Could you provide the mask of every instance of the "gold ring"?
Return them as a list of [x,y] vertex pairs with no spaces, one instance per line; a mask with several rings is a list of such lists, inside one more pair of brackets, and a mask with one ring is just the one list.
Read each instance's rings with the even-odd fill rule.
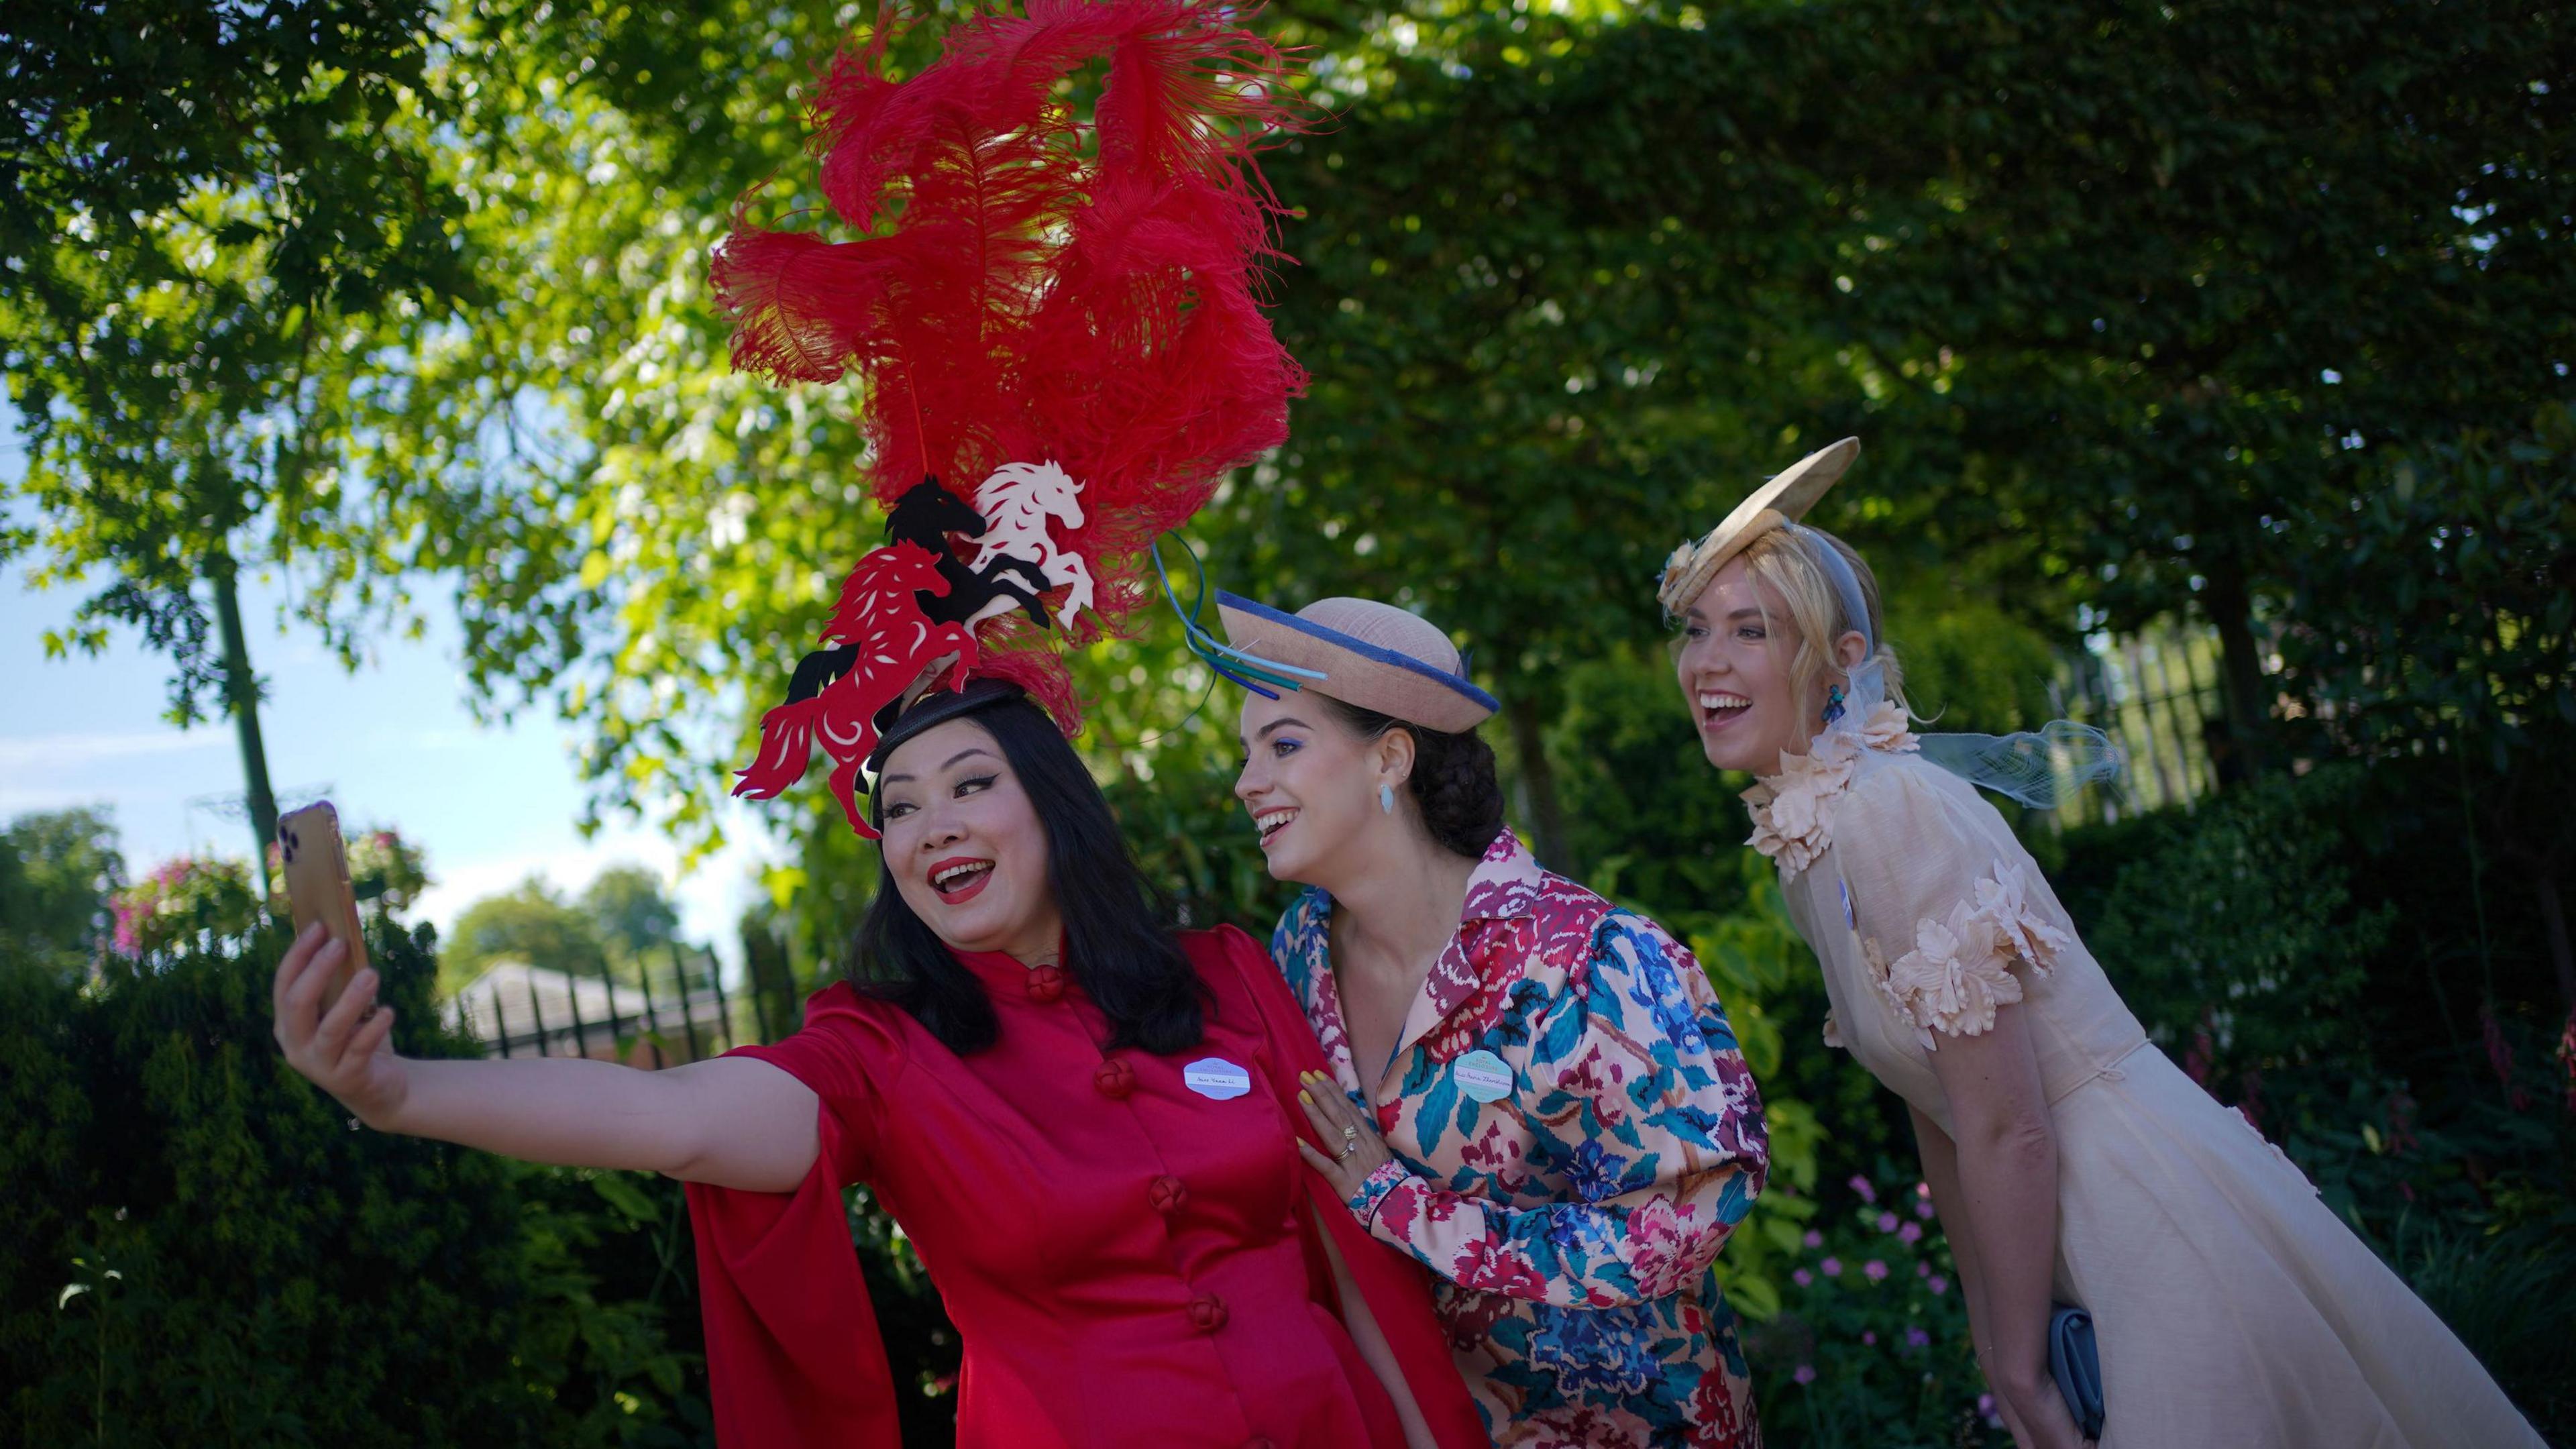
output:
[[1356,1152],[1355,1146],[1346,1146],[1344,1150],[1334,1155],[1334,1161],[1339,1162],[1345,1161]]

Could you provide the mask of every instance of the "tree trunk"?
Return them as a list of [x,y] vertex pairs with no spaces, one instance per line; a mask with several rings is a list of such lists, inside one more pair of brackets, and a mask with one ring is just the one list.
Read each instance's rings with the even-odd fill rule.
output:
[[2260,773],[2269,765],[2270,703],[2259,651],[2252,627],[2250,594],[2242,568],[2232,559],[2214,559],[2205,575],[2207,582],[2203,605],[2219,636],[2222,651],[2221,682],[2226,721],[2240,768],[2249,774]]
[[1515,694],[1504,707],[1532,818],[1528,823],[1535,838],[1535,854],[1541,866],[1571,877],[1578,874],[1566,833],[1556,784],[1543,746],[1544,723],[1534,703]]
[[250,666],[238,604],[235,565],[228,555],[218,554],[208,569],[215,591],[224,663],[226,700],[234,718],[246,783],[245,796],[255,840],[253,859],[264,902],[275,889],[268,872],[268,848],[275,835],[278,812],[266,763],[258,717],[258,686]]

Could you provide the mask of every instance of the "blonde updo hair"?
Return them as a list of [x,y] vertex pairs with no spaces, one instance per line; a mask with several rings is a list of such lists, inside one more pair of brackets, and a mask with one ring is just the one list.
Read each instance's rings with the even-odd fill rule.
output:
[[[1858,632],[1874,643],[1875,659],[1881,669],[1886,699],[1911,712],[1904,697],[1901,664],[1886,639],[1879,588],[1872,569],[1854,549],[1834,535],[1808,525],[1794,524],[1766,531],[1747,543],[1739,554],[1755,583],[1767,586],[1784,601],[1800,639],[1789,669],[1791,684],[1800,699],[1814,699],[1823,683],[1847,681],[1851,674],[1835,657],[1831,645],[1845,633]],[[1851,619],[1825,550],[1838,554],[1857,584],[1867,619]]]

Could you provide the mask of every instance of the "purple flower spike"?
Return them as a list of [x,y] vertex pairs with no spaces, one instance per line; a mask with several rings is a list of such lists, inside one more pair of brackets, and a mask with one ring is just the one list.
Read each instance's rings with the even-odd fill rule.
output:
[[1896,1231],[1899,1220],[1893,1212],[1882,1212],[1877,1219],[1877,1229],[1883,1233],[1891,1233]]
[[1795,1370],[1793,1374],[1793,1381],[1802,1386],[1812,1383],[1816,1377],[1816,1372],[1812,1365],[1801,1363]]
[[1897,1233],[1901,1241],[1910,1245],[1920,1240],[1923,1234],[1919,1224],[1908,1222],[1901,1225]]
[[1829,1277],[1838,1277],[1843,1270],[1843,1266],[1838,1258],[1828,1256],[1820,1265],[1822,1272]]
[[1936,1296],[1943,1294],[1949,1285],[1946,1277],[1935,1275],[1928,1280],[1927,1285],[1932,1293]]
[[1873,1282],[1883,1281],[1888,1275],[1888,1268],[1882,1260],[1872,1259],[1865,1263],[1863,1269],[1864,1275]]
[[1800,1268],[1793,1271],[1792,1278],[1794,1283],[1800,1287],[1809,1286],[1813,1280],[1812,1274],[1806,1268]]
[[1811,1228],[1804,1234],[1803,1239],[1804,1246],[1810,1249],[1821,1248],[1823,1240],[1821,1232]]
[[1866,1203],[1875,1204],[1877,1200],[1873,1184],[1863,1175],[1856,1174],[1848,1180],[1848,1186]]

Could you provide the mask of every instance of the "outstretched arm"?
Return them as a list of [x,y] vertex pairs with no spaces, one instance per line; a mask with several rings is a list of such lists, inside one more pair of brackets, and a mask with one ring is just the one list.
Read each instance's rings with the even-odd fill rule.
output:
[[290,1064],[375,1129],[446,1140],[536,1162],[661,1172],[680,1179],[757,1191],[792,1192],[807,1174],[818,1151],[816,1095],[793,1076],[766,1062],[744,1057],[722,1058],[659,1072],[641,1072],[614,1064],[569,1058],[493,1061],[407,1059],[391,1051],[392,1009],[375,1006],[380,979],[372,969],[362,972],[327,1014],[318,1010],[319,996],[345,950],[313,927],[281,959],[273,983],[274,1034]]

